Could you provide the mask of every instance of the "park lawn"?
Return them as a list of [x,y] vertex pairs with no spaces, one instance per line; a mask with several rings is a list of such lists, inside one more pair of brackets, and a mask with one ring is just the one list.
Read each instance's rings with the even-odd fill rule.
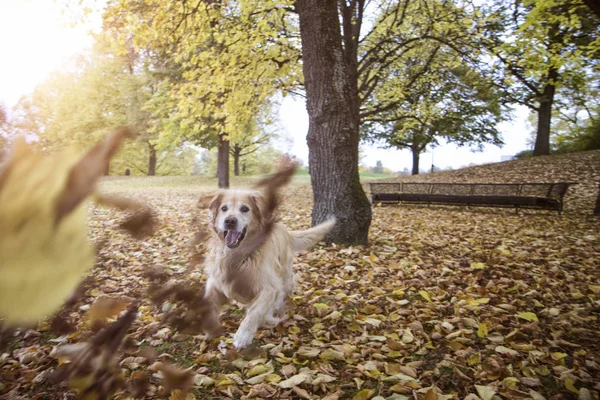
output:
[[[148,269],[163,268],[174,281],[204,280],[199,271],[185,271],[189,263],[188,244],[206,214],[195,210],[198,195],[214,190],[216,180],[196,177],[160,177],[152,178],[108,178],[101,183],[103,191],[128,196],[151,205],[156,211],[161,227],[152,238],[136,242],[117,228],[122,214],[94,206],[90,215],[91,235],[101,249],[86,295],[72,308],[69,317],[77,329],[66,338],[52,332],[46,323],[12,338],[0,357],[0,392],[46,399],[62,399],[67,387],[50,383],[50,373],[59,363],[50,354],[59,342],[80,343],[91,337],[88,308],[100,296],[136,298],[141,301],[140,314],[130,330],[130,344],[119,356],[125,380],[144,382],[148,398],[167,398],[162,385],[166,383],[148,368],[158,360],[149,356],[149,347],[159,359],[188,369],[194,398],[289,398],[366,399],[371,398],[470,399],[491,399],[494,393],[504,399],[537,398],[569,399],[589,395],[598,397],[596,382],[600,360],[598,305],[600,298],[600,220],[585,215],[528,212],[517,215],[511,210],[466,210],[459,208],[398,206],[374,207],[369,247],[320,246],[296,257],[295,268],[298,274],[297,296],[292,299],[290,318],[276,328],[260,330],[254,339],[258,346],[250,355],[232,351],[231,340],[244,312],[231,305],[221,319],[227,333],[221,342],[206,342],[203,336],[187,336],[160,321],[165,308],[156,307],[148,297]],[[285,191],[279,218],[292,229],[309,228],[312,197],[308,180],[296,179]],[[253,178],[232,178],[232,186],[252,184]],[[131,395],[121,391],[115,398],[126,398]]]

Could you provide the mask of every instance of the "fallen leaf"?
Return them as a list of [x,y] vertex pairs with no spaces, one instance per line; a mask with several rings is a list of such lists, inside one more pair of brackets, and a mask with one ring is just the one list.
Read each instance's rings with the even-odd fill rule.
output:
[[479,396],[482,400],[491,400],[494,395],[496,394],[496,390],[493,387],[489,386],[475,385],[476,390]]
[[519,318],[532,322],[536,322],[539,321],[536,314],[532,312],[518,312],[517,314]]
[[354,396],[353,396],[352,400],[367,400],[371,398],[375,392],[375,390],[369,389],[364,389],[360,391]]
[[287,389],[300,384],[304,382],[307,378],[307,375],[303,374],[298,374],[289,378],[278,383],[278,386],[282,388]]

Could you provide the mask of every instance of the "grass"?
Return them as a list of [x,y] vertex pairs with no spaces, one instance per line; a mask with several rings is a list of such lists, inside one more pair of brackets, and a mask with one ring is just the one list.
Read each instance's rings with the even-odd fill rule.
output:
[[[206,176],[110,176],[104,178],[101,182],[100,187],[104,189],[120,191],[121,190],[160,189],[164,190],[172,189],[183,190],[190,189],[197,190],[199,189],[209,191],[214,189],[218,186],[217,182],[217,178]],[[266,175],[255,175],[253,176],[230,176],[230,183],[231,187],[246,187],[250,185]],[[296,184],[310,184],[310,176],[306,169],[300,169],[294,176],[292,182]],[[368,180],[389,179],[393,177],[392,175],[366,172],[360,172],[360,180]]]

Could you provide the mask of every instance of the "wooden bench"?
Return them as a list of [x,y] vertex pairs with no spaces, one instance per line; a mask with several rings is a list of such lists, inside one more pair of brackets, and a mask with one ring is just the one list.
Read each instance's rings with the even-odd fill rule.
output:
[[561,213],[563,209],[563,199],[569,187],[574,182],[500,184],[490,183],[409,183],[387,182],[370,183],[371,197],[371,203],[404,203],[458,205],[493,207],[514,207],[517,212],[519,208],[525,208],[551,210]]

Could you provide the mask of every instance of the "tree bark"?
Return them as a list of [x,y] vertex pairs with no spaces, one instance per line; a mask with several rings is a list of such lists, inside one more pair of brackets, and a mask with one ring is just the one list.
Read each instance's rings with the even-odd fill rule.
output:
[[234,145],[233,149],[232,154],[234,158],[234,173],[235,177],[240,175],[240,170],[239,165],[241,149],[238,145]]
[[411,148],[412,153],[412,157],[413,161],[412,162],[412,175],[419,175],[419,171],[420,151],[417,149]]
[[552,109],[555,91],[555,81],[558,76],[558,71],[555,69],[551,69],[547,78],[548,82],[544,88],[544,91],[540,101],[538,112],[538,122],[535,146],[533,152],[533,156],[549,155],[550,151],[550,134]]
[[155,176],[156,174],[157,159],[156,148],[154,144],[148,143],[149,147],[149,151],[148,170],[147,175],[150,176]]
[[337,223],[325,240],[347,245],[366,244],[368,240],[368,232],[371,220],[371,210],[369,202],[360,183],[358,169],[359,119],[359,101],[357,83],[357,59],[344,54],[336,0],[297,0],[296,7],[299,17],[309,126],[307,141],[309,149],[309,170],[313,192],[314,206],[312,213],[312,221],[313,225],[324,221],[334,215],[337,219]]
[[225,134],[219,134],[218,146],[217,163],[217,169],[218,187],[225,189],[229,188],[229,141]]

